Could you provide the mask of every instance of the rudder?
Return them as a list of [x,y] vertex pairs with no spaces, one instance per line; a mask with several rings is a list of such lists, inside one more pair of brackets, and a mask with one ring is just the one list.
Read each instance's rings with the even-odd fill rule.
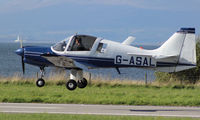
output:
[[185,37],[182,47],[180,55],[178,61],[179,66],[177,66],[175,71],[177,72],[183,70],[189,69],[195,67],[196,67],[196,45],[195,32],[195,28],[181,28],[181,30],[177,32],[183,33],[181,34],[186,34]]

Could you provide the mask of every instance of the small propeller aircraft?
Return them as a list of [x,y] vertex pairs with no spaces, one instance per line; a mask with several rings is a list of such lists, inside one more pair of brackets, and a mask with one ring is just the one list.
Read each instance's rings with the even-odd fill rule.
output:
[[75,35],[71,36],[60,42],[50,47],[28,46],[20,46],[22,47],[14,52],[22,57],[22,64],[23,74],[25,71],[24,63],[25,63],[37,66],[40,68],[41,72],[40,78],[36,82],[37,87],[41,87],[45,85],[44,77],[44,73],[45,67],[51,66],[64,68],[70,71],[70,80],[67,81],[66,85],[67,89],[72,90],[76,89],[77,85],[80,88],[85,88],[87,85],[87,80],[83,76],[83,70],[86,70],[98,68],[115,68],[120,75],[120,68],[129,67],[146,68],[164,72],[176,72],[196,67],[196,49],[195,32],[195,28],[182,28],[176,32],[162,45],[158,48],[153,50],[148,50],[135,47],[130,45],[135,38],[133,37],[128,37],[125,41],[121,43],[108,40],[98,37],[91,36],[87,35]]

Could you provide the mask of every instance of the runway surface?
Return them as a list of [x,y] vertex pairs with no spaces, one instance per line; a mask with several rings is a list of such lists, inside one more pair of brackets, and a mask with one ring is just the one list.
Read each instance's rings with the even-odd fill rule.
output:
[[157,106],[138,106],[118,105],[95,105],[75,104],[44,104],[26,103],[0,103],[0,112],[9,113],[45,113],[64,114],[81,114],[110,115],[125,115],[144,116],[163,116],[182,117],[200,117],[200,107],[177,107]]

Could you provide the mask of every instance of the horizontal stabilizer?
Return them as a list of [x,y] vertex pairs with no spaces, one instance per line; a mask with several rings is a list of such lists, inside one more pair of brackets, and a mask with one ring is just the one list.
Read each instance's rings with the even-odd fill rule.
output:
[[171,59],[175,58],[175,59],[179,56],[177,55],[158,55],[153,57],[158,60],[165,59]]
[[128,55],[135,56],[139,56],[146,57],[144,56],[148,57],[152,57],[152,55],[151,54],[147,54],[139,53],[141,54],[133,53],[128,53]]
[[147,57],[151,57],[157,60],[166,59],[171,59],[176,58],[179,56],[177,55],[158,55],[144,54],[138,54],[132,53],[128,53],[128,55],[137,56]]

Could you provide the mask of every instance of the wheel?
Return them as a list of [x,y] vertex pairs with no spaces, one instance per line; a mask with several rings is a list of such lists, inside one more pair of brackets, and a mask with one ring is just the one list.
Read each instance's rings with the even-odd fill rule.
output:
[[72,80],[70,80],[66,83],[66,87],[68,90],[72,90],[76,89],[77,85],[76,81],[71,79]]
[[78,81],[77,84],[79,88],[85,88],[87,85],[87,81],[84,77],[83,79]]
[[39,87],[43,87],[45,85],[45,81],[41,78],[40,78],[36,81],[36,85]]

